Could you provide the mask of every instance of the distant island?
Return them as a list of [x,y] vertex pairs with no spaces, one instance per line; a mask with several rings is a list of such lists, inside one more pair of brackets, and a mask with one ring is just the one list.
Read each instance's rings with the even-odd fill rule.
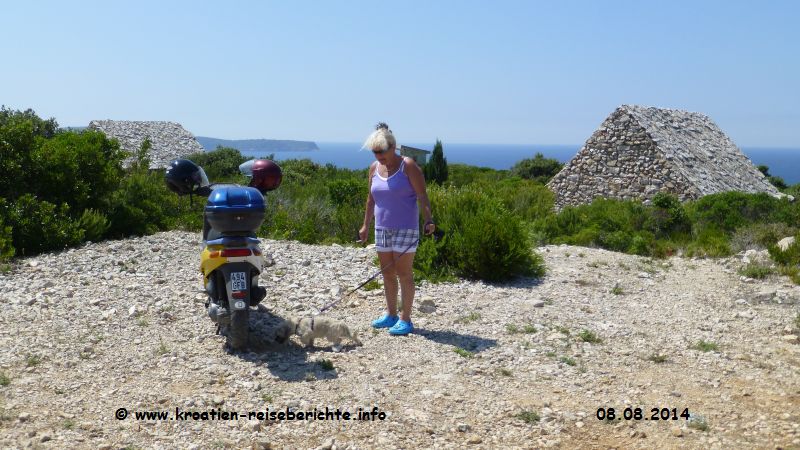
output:
[[219,146],[234,148],[242,152],[259,152],[266,153],[296,151],[315,151],[320,150],[315,142],[307,141],[261,139],[229,140],[208,137],[196,136],[196,139],[203,147],[207,151],[215,150]]

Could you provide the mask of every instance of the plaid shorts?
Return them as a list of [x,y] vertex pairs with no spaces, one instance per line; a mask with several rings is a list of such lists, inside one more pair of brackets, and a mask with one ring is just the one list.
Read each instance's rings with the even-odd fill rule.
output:
[[375,228],[375,240],[377,252],[414,253],[419,242],[419,230],[415,229],[383,229]]

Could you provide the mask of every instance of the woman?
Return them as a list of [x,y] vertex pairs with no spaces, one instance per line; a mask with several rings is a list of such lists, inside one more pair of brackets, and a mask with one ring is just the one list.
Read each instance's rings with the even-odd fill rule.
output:
[[[371,323],[374,328],[388,328],[391,335],[407,335],[413,331],[411,313],[415,291],[412,268],[414,257],[419,240],[419,213],[418,202],[424,217],[424,234],[429,235],[435,231],[429,200],[427,196],[424,177],[420,168],[413,159],[396,154],[396,141],[387,124],[379,123],[374,131],[367,139],[363,147],[371,149],[376,159],[369,167],[369,193],[367,197],[364,222],[359,232],[360,241],[367,242],[369,224],[375,217],[375,242],[382,270],[387,309],[383,315]],[[399,316],[397,310],[398,278],[402,301],[402,310]]]

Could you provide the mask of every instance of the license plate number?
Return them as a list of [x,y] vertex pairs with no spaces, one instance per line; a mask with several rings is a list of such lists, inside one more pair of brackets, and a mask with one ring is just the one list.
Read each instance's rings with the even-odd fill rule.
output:
[[247,290],[246,273],[244,272],[231,272],[231,291],[242,291]]

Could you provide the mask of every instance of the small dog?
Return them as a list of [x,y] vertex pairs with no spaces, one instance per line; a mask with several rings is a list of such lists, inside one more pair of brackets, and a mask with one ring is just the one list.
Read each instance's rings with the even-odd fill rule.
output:
[[276,341],[279,343],[285,343],[291,335],[295,334],[299,336],[302,344],[307,347],[313,346],[314,339],[321,338],[325,338],[333,344],[333,350],[338,352],[341,348],[341,342],[343,338],[349,338],[354,344],[359,346],[363,345],[359,339],[357,333],[351,332],[347,325],[340,321],[322,316],[317,316],[298,319],[294,318],[286,319],[276,332]]

